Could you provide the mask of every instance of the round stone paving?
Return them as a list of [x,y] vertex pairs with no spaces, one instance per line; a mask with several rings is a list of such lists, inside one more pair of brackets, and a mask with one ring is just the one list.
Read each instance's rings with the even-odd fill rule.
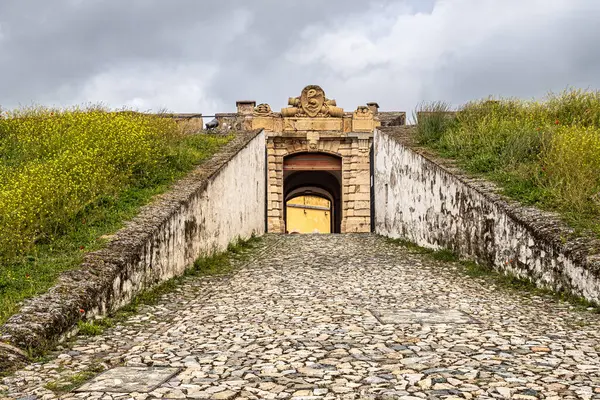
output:
[[81,371],[106,369],[62,398],[110,399],[376,399],[600,399],[600,316],[548,298],[495,287],[483,279],[463,276],[456,266],[413,253],[376,235],[267,235],[252,253],[252,260],[226,276],[191,278],[153,306],[143,306],[138,314],[94,337],[82,337],[52,355],[50,362],[33,364],[0,381],[0,393],[9,398],[51,399],[59,396],[47,388],[82,376]]

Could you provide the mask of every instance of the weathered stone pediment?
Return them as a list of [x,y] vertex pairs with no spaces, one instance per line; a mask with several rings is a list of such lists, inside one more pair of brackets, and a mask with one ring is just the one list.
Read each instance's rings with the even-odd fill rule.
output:
[[304,88],[299,96],[289,98],[287,107],[281,109],[281,113],[274,113],[268,104],[260,104],[254,108],[252,124],[252,129],[262,129],[273,132],[298,132],[309,131],[352,132],[372,132],[379,123],[371,109],[366,106],[361,106],[353,113],[345,113],[341,107],[337,107],[335,100],[327,98],[323,89],[316,85],[309,85]]

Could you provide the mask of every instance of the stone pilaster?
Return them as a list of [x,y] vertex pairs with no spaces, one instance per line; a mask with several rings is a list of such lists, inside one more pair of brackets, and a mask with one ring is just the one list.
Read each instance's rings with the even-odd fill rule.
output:
[[238,114],[247,117],[254,129],[264,129],[270,133],[267,141],[268,171],[267,215],[269,232],[285,232],[284,209],[284,175],[283,164],[285,156],[301,152],[322,152],[342,157],[340,210],[335,211],[341,218],[341,232],[370,232],[370,145],[374,130],[380,123],[375,117],[378,113],[378,105],[374,103],[359,107],[353,112],[347,112],[336,106],[336,101],[327,98],[321,87],[311,85],[304,88],[300,96],[289,98],[288,107],[282,108],[280,113],[273,112],[270,106],[264,103],[255,106],[254,102],[242,101],[237,104]]
[[347,162],[343,169],[344,217],[342,223],[342,232],[348,233],[353,232],[370,232],[370,166],[369,153],[371,140],[368,135],[359,135],[355,139],[353,137],[350,156],[346,158]]
[[267,142],[267,164],[268,174],[267,197],[267,210],[268,232],[277,233],[284,233],[285,231],[283,216],[284,199],[283,198],[283,154],[287,151],[279,147],[281,143],[275,143],[273,139],[269,138]]

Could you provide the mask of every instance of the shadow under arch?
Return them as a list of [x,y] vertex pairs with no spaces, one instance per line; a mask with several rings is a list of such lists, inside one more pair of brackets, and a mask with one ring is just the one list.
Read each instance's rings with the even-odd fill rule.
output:
[[331,207],[331,233],[340,233],[342,216],[341,198],[342,158],[328,153],[320,153],[304,152],[289,155],[284,158],[283,172],[284,176],[284,220],[287,227],[287,202],[296,197],[307,195],[321,197],[330,201]]

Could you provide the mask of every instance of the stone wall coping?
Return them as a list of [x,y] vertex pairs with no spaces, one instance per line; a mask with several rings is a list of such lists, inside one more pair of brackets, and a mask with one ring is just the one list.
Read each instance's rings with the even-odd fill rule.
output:
[[379,118],[384,117],[395,117],[403,115],[407,115],[405,111],[379,111],[378,114]]
[[192,118],[198,118],[203,116],[203,114],[201,113],[173,113],[171,114],[167,114],[163,115],[166,117],[175,118],[187,119]]
[[454,160],[442,158],[436,155],[432,151],[417,144],[414,139],[416,126],[381,127],[377,129],[439,167],[447,173],[455,177],[461,182],[479,193],[489,201],[496,205],[512,218],[527,228],[535,238],[546,241],[577,262],[585,265],[589,271],[600,276],[600,240],[594,237],[580,236],[574,236],[574,230],[561,220],[559,214],[524,205],[519,202],[501,194],[501,189],[496,184],[481,177],[474,176],[459,168]]
[[348,137],[362,139],[368,139],[373,138],[374,134],[374,132],[350,132],[346,134],[347,136]]

